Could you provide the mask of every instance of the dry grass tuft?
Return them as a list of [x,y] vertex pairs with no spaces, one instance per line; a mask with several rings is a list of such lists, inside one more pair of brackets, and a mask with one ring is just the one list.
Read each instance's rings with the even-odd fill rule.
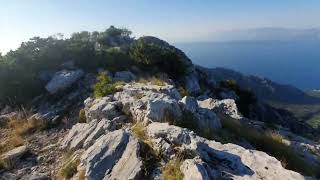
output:
[[141,93],[138,92],[134,94],[133,97],[137,100],[138,100],[144,97],[144,95],[145,94]]
[[78,177],[78,180],[85,180],[86,179],[85,174],[85,170],[80,170]]
[[143,142],[148,141],[148,136],[147,138],[145,126],[142,122],[137,122],[136,124],[131,127],[133,128],[131,128],[134,135],[140,140],[145,141]]
[[73,154],[72,152],[66,152],[63,157],[64,161],[63,165],[60,170],[58,175],[58,179],[68,179],[72,178],[76,173],[77,175],[77,168],[80,163],[80,160],[78,156]]
[[12,118],[8,123],[8,127],[14,131],[16,135],[24,136],[27,135],[34,133],[38,131],[43,130],[47,128],[47,122],[46,124],[44,120],[29,118],[31,119],[23,118]]
[[145,84],[151,83],[149,84],[160,86],[164,86],[166,85],[165,81],[159,78],[155,77],[151,77],[149,78],[141,78],[136,82],[140,83]]
[[181,160],[179,159],[172,159],[164,166],[162,170],[163,176],[165,180],[183,180],[184,175],[183,174],[180,169],[181,164]]

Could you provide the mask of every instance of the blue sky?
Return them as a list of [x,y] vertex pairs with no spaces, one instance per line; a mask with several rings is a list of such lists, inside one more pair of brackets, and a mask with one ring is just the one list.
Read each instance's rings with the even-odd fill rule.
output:
[[21,42],[25,41],[34,36],[46,36],[58,33],[62,33],[68,35],[72,32],[86,30],[90,31],[97,30],[102,30],[111,25],[130,28],[133,31],[135,36],[148,35],[155,35],[171,42],[196,41],[206,40],[218,31],[226,30],[268,27],[309,28],[316,27],[320,27],[320,0],[269,0],[265,1],[259,0],[0,0],[0,52],[5,52],[10,49],[18,47]]

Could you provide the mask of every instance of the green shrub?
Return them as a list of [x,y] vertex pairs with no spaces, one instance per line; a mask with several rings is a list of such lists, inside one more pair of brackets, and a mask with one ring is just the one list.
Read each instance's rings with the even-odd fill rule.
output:
[[163,71],[173,78],[177,78],[186,74],[186,66],[183,61],[183,57],[181,57],[178,53],[176,49],[172,48],[167,48],[160,45],[154,43],[150,43],[146,42],[143,38],[138,39],[135,43],[134,42],[130,49],[130,55],[133,60],[139,65],[140,65],[145,68],[156,67],[161,71]]
[[83,110],[82,108],[79,112],[79,123],[87,123],[87,119],[86,116],[84,108]]
[[[130,43],[132,40],[130,36],[131,32],[125,29],[112,26],[103,32],[89,32],[85,31],[73,33],[70,38],[65,39],[58,36],[52,36],[45,38],[36,37],[32,38],[26,42],[23,42],[17,50],[11,51],[0,58],[0,101],[8,104],[10,103],[14,104],[27,103],[33,98],[39,95],[45,91],[45,82],[39,79],[39,74],[48,70],[53,71],[59,70],[61,64],[72,59],[76,66],[81,68],[85,71],[90,72],[94,72],[99,67],[110,67],[114,71],[127,69],[133,62],[127,52],[122,50],[116,50],[113,46],[123,45],[120,43]],[[117,44],[110,43],[115,41]]]
[[250,107],[251,105],[255,105],[257,101],[257,99],[255,95],[252,91],[243,89],[241,89],[235,80],[226,80],[224,81],[220,81],[220,86],[221,88],[225,88],[231,90],[232,90],[236,93],[239,98],[236,101],[237,108],[238,108],[242,115],[243,115],[246,117],[248,117],[250,112]]
[[116,92],[116,88],[114,84],[112,82],[111,78],[104,73],[100,73],[97,78],[98,81],[97,82],[94,86],[94,96],[97,97],[103,97],[109,94],[112,94]]

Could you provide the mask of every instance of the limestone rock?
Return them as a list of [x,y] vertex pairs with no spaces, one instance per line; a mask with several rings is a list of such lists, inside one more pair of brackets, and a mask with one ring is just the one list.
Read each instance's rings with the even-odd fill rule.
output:
[[237,106],[234,100],[233,99],[229,99],[219,100],[221,101],[214,99],[210,98],[202,101],[198,101],[198,105],[203,108],[215,111],[215,112],[225,114],[237,119],[241,118],[238,111]]
[[213,131],[221,128],[221,124],[220,120],[216,114],[214,112],[204,108],[199,108],[196,114],[195,113],[195,117],[198,121],[197,120],[199,128],[204,131],[205,130]]
[[108,119],[112,119],[122,114],[118,111],[118,107],[119,103],[117,102],[112,101],[112,97],[108,96],[106,97],[98,98],[93,100],[93,99],[90,98],[85,101],[85,110],[88,121],[90,121],[94,119],[100,120],[104,118]]
[[76,123],[69,132],[67,136],[65,137],[61,143],[61,148],[65,149],[66,148],[74,149],[77,148],[81,148],[83,142],[90,134],[94,129],[96,125],[95,123]]
[[141,179],[142,173],[142,161],[139,154],[140,152],[140,146],[138,141],[135,137],[131,136],[130,135],[129,141],[125,150],[122,156],[113,168],[111,174],[110,174],[106,177],[103,179],[124,179],[137,180]]
[[68,70],[64,70],[56,72],[50,82],[46,85],[46,89],[49,93],[54,94],[61,90],[63,90],[69,87],[75,82],[79,79],[84,75],[84,72],[81,70],[70,71]]
[[[197,121],[192,123],[194,123],[197,125],[200,130],[211,130],[209,131],[215,130],[221,128],[221,124],[219,119],[214,112],[208,109],[199,107],[197,102],[195,98],[191,97],[187,96],[189,97],[184,97],[180,102],[182,106],[182,110],[183,109],[193,114],[187,116],[193,116],[194,119],[191,121]],[[184,118],[180,121],[185,121],[186,119]]]
[[167,94],[161,92],[161,89],[159,90],[146,86],[146,88],[151,90],[147,90],[141,89],[134,85],[130,86],[125,86],[123,91],[118,92],[114,95],[114,99],[121,103],[122,109],[123,112],[128,115],[130,114],[135,120],[145,122],[145,123],[152,122],[164,122],[174,118],[178,118],[182,116],[178,101]]
[[103,179],[107,174],[111,173],[112,168],[121,157],[124,151],[129,140],[129,134],[122,130],[116,130],[118,131],[111,132],[107,134],[102,136],[90,147],[85,151],[81,158],[82,163],[85,168],[85,174],[88,179]]
[[213,179],[214,176],[210,174],[210,167],[200,159],[194,158],[196,159],[188,159],[184,161],[180,168],[182,173],[184,174],[184,180],[208,180]]
[[111,122],[106,119],[102,119],[95,127],[93,131],[90,133],[86,139],[83,144],[83,147],[86,149],[92,145],[99,137],[107,133],[108,131],[109,126],[110,128],[110,124]]

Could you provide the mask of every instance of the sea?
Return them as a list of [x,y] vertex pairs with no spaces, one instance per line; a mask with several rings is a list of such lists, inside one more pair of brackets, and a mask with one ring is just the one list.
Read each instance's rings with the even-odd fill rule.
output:
[[299,40],[297,41],[247,41],[225,42],[199,42],[175,43],[174,45],[185,52],[190,59],[196,64],[209,68],[222,67],[232,69],[246,74],[250,74],[266,78],[282,84],[289,84],[304,90],[320,89],[320,41],[307,41]]

